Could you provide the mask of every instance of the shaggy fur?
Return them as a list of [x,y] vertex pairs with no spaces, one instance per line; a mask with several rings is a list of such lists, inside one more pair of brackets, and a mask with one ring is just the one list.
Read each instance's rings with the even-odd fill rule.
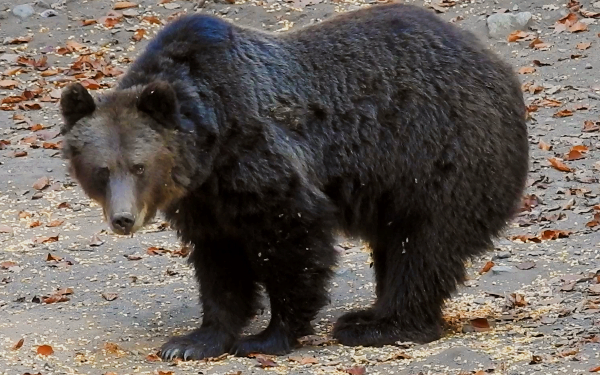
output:
[[[278,354],[289,352],[299,336],[312,332],[310,322],[327,302],[326,287],[336,260],[333,233],[339,229],[367,240],[373,250],[377,299],[373,307],[343,315],[335,325],[333,336],[345,345],[380,345],[403,341],[430,342],[442,334],[442,306],[465,276],[464,260],[483,253],[511,218],[522,193],[528,168],[528,148],[524,105],[520,85],[512,69],[480,44],[473,35],[445,22],[426,10],[412,6],[393,4],[346,13],[319,24],[284,34],[271,34],[236,26],[208,15],[187,15],[165,27],[130,68],[115,90],[95,100],[78,84],[65,89],[61,103],[65,119],[66,156],[76,177],[90,196],[102,203],[110,226],[118,233],[132,233],[162,210],[185,242],[193,244],[191,258],[200,286],[204,316],[201,327],[186,336],[174,337],[162,347],[163,358],[201,359],[229,352],[242,355],[255,352]],[[240,337],[240,333],[257,309],[259,285],[263,285],[270,299],[272,318],[268,327],[258,335]]]

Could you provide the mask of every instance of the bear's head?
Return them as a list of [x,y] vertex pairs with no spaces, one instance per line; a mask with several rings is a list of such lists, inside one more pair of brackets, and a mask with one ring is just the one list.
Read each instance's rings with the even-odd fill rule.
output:
[[94,99],[84,87],[77,83],[69,85],[63,90],[60,105],[64,121],[62,132],[65,136],[63,155],[68,161],[70,173],[80,184],[87,195],[102,206],[105,218],[114,232],[120,234],[132,234],[150,221],[158,210],[164,210],[185,195],[197,173],[199,167],[190,154],[193,149],[202,149],[202,145],[197,145],[198,138],[190,134],[190,123],[181,113],[182,107],[172,86],[163,80],[148,84],[110,92]]

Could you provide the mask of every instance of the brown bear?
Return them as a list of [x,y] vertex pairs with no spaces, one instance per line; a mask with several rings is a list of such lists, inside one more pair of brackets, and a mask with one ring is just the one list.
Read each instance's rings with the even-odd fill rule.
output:
[[[487,250],[515,211],[524,188],[528,167],[528,142],[521,86],[512,69],[469,33],[436,17],[432,12],[412,5],[381,5],[346,13],[315,25],[276,35],[234,25],[216,17],[198,14],[184,16],[170,23],[153,39],[113,90],[94,98],[78,83],[65,88],[61,100],[65,139],[64,154],[84,191],[101,204],[111,229],[121,235],[135,232],[161,211],[177,230],[181,240],[194,246],[190,258],[200,285],[203,325],[187,335],[172,338],[161,349],[163,358],[201,359],[228,352],[243,356],[252,353],[284,354],[290,351],[299,337],[312,332],[311,321],[328,300],[326,290],[336,258],[333,235],[338,229],[369,242],[373,252],[377,299],[373,306],[340,317],[332,333],[341,344],[373,346],[403,341],[430,342],[442,334],[442,306],[466,275],[464,261]],[[261,284],[269,297],[272,315],[269,326],[259,334],[241,338],[241,331],[256,311]]]

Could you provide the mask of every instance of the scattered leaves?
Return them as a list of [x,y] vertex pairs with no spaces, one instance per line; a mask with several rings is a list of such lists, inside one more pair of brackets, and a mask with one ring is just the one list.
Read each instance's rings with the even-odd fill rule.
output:
[[52,346],[48,345],[42,345],[37,347],[37,354],[45,356],[53,355],[54,351],[52,347]]
[[12,350],[18,350],[23,346],[24,342],[24,338],[21,338],[12,348]]
[[482,332],[489,331],[491,328],[489,323],[487,319],[485,318],[476,318],[471,320],[470,319],[470,323],[473,328],[478,332]]
[[479,274],[483,274],[488,272],[495,264],[494,262],[490,261],[489,260],[479,272]]
[[560,171],[565,172],[570,172],[573,170],[560,160],[556,158],[549,158],[548,161],[550,162],[551,166]]
[[523,67],[522,67],[518,70],[519,74],[531,74],[535,72],[537,70],[533,67],[527,66]]

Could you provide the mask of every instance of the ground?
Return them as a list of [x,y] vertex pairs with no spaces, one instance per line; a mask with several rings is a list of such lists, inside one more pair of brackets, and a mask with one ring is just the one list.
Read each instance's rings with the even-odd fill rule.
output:
[[[59,115],[56,101],[64,84],[77,79],[91,89],[106,89],[169,17],[185,10],[215,13],[242,24],[279,32],[304,26],[339,12],[370,5],[361,1],[277,0],[227,3],[151,0],[133,0],[134,5],[106,0],[36,2],[35,14],[20,20],[11,10],[26,1],[17,0],[0,6],[0,97],[2,103],[0,116],[0,374],[268,374],[473,374],[583,374],[600,367],[600,242],[600,185],[597,176],[600,166],[600,24],[600,1],[537,0],[412,1],[419,5],[433,7],[442,17],[474,32],[519,71],[530,112],[531,172],[521,212],[488,254],[469,264],[469,281],[446,306],[447,333],[443,339],[427,345],[402,344],[380,348],[342,348],[328,338],[336,318],[349,309],[368,306],[373,300],[373,283],[368,250],[360,241],[340,239],[341,260],[331,287],[331,303],[316,319],[317,335],[305,339],[303,347],[284,357],[237,358],[226,356],[213,361],[163,363],[154,354],[172,332],[184,333],[198,326],[201,318],[195,281],[175,235],[159,218],[149,229],[130,238],[108,233],[99,209],[68,176],[60,156]],[[534,18],[530,28],[509,38],[489,38],[486,17],[496,12],[515,12],[530,11]],[[258,315],[247,332],[256,332],[268,323],[268,311]],[[49,8],[57,14],[51,18],[39,16]]]

